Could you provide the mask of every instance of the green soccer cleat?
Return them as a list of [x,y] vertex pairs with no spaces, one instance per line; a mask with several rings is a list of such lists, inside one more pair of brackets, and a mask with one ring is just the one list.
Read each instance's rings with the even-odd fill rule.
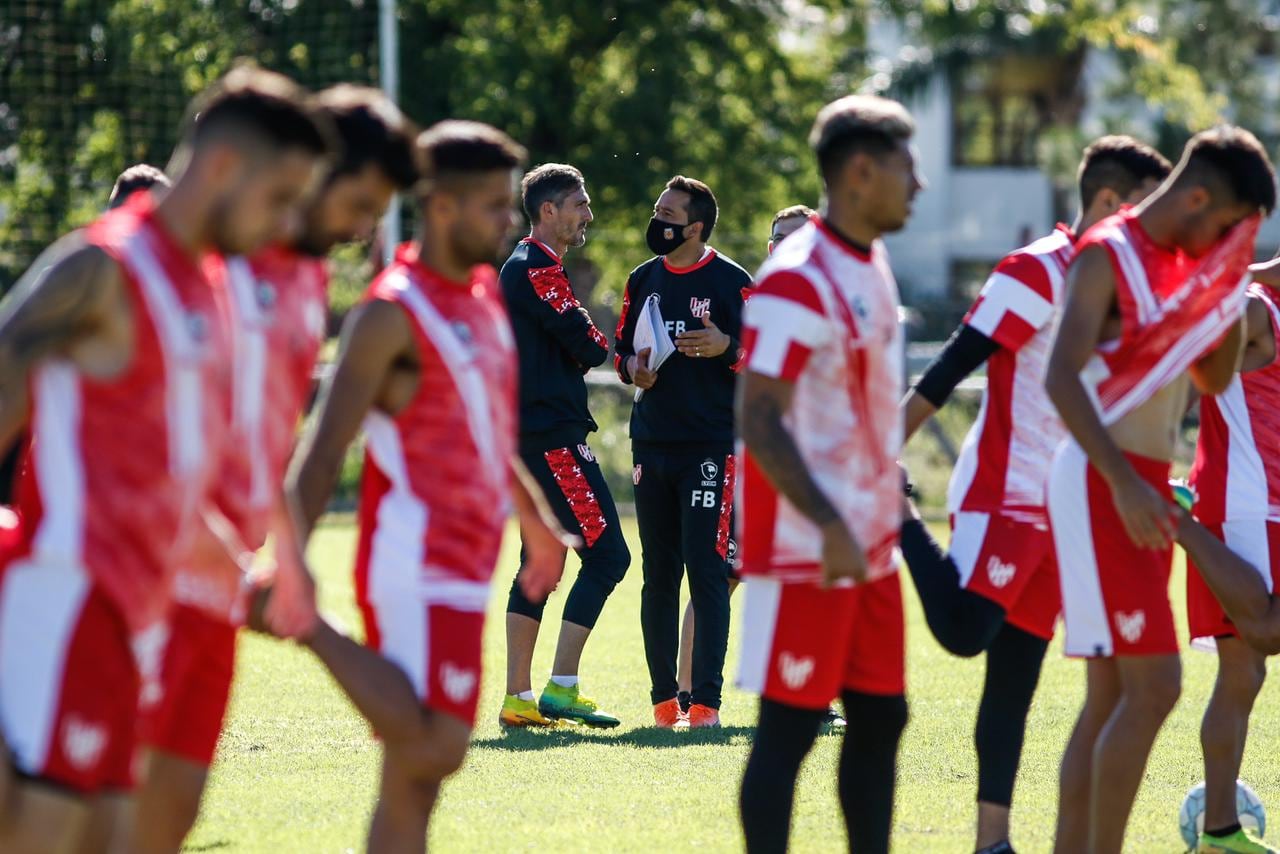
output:
[[1213,854],[1280,854],[1277,849],[1269,846],[1258,838],[1249,830],[1241,829],[1229,835],[1220,837],[1202,833],[1197,849],[1198,853],[1213,852]]
[[1195,492],[1187,485],[1183,481],[1169,481],[1173,497],[1178,504],[1188,513],[1192,512],[1195,503],[1197,499]]
[[580,693],[580,686],[562,687],[549,680],[543,691],[538,704],[539,711],[548,718],[569,720],[594,728],[616,728],[620,723],[619,719],[605,712],[601,711],[597,702]]

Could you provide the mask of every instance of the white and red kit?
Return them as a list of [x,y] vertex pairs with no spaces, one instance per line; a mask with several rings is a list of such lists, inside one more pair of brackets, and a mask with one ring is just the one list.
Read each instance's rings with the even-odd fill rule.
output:
[[743,321],[747,370],[795,384],[794,398],[784,421],[811,474],[866,552],[870,571],[865,584],[821,588],[821,530],[780,495],[758,467],[749,445],[738,447],[742,468],[737,497],[741,572],[747,584],[740,684],[771,699],[806,708],[824,708],[842,689],[893,696],[904,692],[904,629],[900,586],[894,554],[901,522],[901,475],[896,463],[903,438],[898,407],[903,385],[902,341],[898,321],[898,292],[883,244],[875,243],[869,255],[843,240],[816,217],[777,247],[763,267]]
[[[215,281],[231,333],[233,375],[229,405],[230,436],[221,459],[211,502],[235,530],[241,547],[255,551],[264,545],[302,413],[312,388],[312,374],[325,337],[328,311],[326,262],[284,246],[266,248],[251,259],[233,258],[219,265]],[[175,602],[161,674],[161,695],[148,713],[143,740],[153,748],[203,764],[211,763],[224,718],[234,671],[236,627],[242,622],[244,582],[240,568],[224,544],[202,526],[189,555],[180,565],[175,581]]]
[[474,724],[481,673],[481,637],[490,584],[510,509],[509,467],[516,450],[516,398],[517,364],[513,338],[494,269],[477,265],[467,282],[449,280],[420,262],[414,245],[399,248],[395,262],[371,284],[367,299],[389,301],[403,309],[410,323],[419,357],[417,390],[397,415],[374,411],[366,418],[367,451],[360,498],[356,594],[365,621],[368,644],[404,670],[424,706]]
[[[1195,516],[1235,552],[1257,569],[1272,593],[1280,576],[1280,358],[1268,365],[1236,376],[1223,394],[1201,398],[1201,423],[1190,483],[1197,496]],[[1191,638],[1239,635],[1237,631],[1192,563],[1187,576],[1187,610]],[[1247,293],[1266,307],[1273,337],[1280,342],[1280,308],[1275,291],[1254,283]]]
[[20,773],[88,794],[131,787],[141,679],[158,665],[174,570],[207,487],[209,468],[220,440],[226,343],[212,288],[196,260],[164,229],[146,193],[102,217],[84,231],[85,241],[100,248],[118,264],[132,316],[133,353],[121,375],[101,380],[60,359],[44,362],[31,376],[31,446],[18,493],[18,542],[4,568],[0,596],[0,731]]
[[987,362],[987,385],[976,420],[963,446],[948,489],[948,507],[952,530],[949,552],[964,586],[1003,607],[1008,623],[1044,639],[1051,639],[1060,609],[1060,593],[1044,498],[1054,451],[1067,432],[1043,387],[1056,316],[1062,303],[1066,270],[1075,253],[1073,232],[1059,224],[1054,232],[1006,256],[993,271],[963,322],[1000,346]]
[[[1110,260],[1116,282],[1116,299],[1122,323],[1121,338],[1101,344],[1081,375],[1104,424],[1114,424],[1186,372],[1193,363],[1218,344],[1241,314],[1259,219],[1256,215],[1238,225],[1202,259],[1156,245],[1131,211],[1127,210],[1099,222],[1082,238],[1077,250],[1101,246]],[[1109,487],[1073,438],[1060,445],[1050,477],[1049,510],[1060,573],[1068,655],[1101,657],[1177,653],[1178,645],[1167,591],[1173,551],[1141,549],[1131,541],[1114,506]],[[1126,454],[1137,473],[1172,503],[1168,480],[1170,462]]]

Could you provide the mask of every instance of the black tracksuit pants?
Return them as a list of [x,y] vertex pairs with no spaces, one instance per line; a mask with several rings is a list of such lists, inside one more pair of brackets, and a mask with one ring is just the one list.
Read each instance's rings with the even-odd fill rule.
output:
[[651,702],[657,704],[677,697],[677,661],[681,618],[680,585],[687,567],[695,624],[692,676],[692,702],[719,709],[729,628],[729,577],[737,546],[731,538],[734,465],[731,446],[724,444],[694,444],[686,445],[635,443],[633,480],[644,577],[641,601],[641,623],[651,683]]

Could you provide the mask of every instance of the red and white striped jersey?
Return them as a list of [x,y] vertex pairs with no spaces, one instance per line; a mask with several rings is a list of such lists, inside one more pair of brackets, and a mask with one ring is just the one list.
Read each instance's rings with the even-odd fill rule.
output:
[[[254,551],[265,544],[272,513],[295,440],[298,423],[312,386],[312,374],[327,330],[327,262],[283,246],[267,247],[251,259],[233,258],[223,263],[214,280],[230,330],[234,371],[228,418],[232,427],[213,487],[213,503],[237,531],[242,545]],[[225,619],[233,613],[241,583],[241,571],[225,547],[204,529],[177,575],[174,598]]]
[[[868,555],[870,581],[897,571],[893,556],[901,521],[901,476],[896,463],[902,443],[902,425],[898,407],[903,389],[903,344],[898,319],[898,291],[883,244],[876,242],[869,255],[857,250],[815,218],[777,247],[761,270],[743,321],[747,370],[795,384],[793,401],[784,421],[812,477],[839,512]],[[738,443],[742,469],[737,488],[737,521],[743,574],[767,575],[791,581],[811,581],[820,578],[822,539],[817,526],[780,495],[755,462],[751,447]]]
[[1116,278],[1116,297],[1122,321],[1121,338],[1101,344],[1080,375],[1105,424],[1113,424],[1155,395],[1220,342],[1223,336],[1240,317],[1249,280],[1247,269],[1253,258],[1255,240],[1261,217],[1255,214],[1238,224],[1202,258],[1193,258],[1180,251],[1161,247],[1151,239],[1132,210],[1126,210],[1100,221],[1081,238],[1076,255],[1096,245],[1106,250]]
[[977,419],[968,434],[953,473],[948,492],[948,512],[1043,511],[1048,474],[1057,445],[1067,433],[1043,385],[1053,339],[1054,319],[1061,304],[1066,270],[1074,253],[1074,235],[1066,225],[1058,225],[1054,232],[1006,256],[995,268],[963,322],[1001,346],[987,361],[987,383]]
[[[1207,524],[1219,525],[1242,519],[1267,519],[1280,521],[1280,362],[1280,357],[1267,366],[1237,375],[1223,394],[1201,398],[1201,421],[1195,460],[1190,475],[1190,482],[1197,495],[1196,517]],[[1255,283],[1248,288],[1249,297],[1261,301],[1267,308],[1273,334],[1280,342],[1280,304],[1274,291]]]
[[31,381],[31,446],[18,491],[22,559],[57,570],[84,575],[106,593],[134,631],[146,630],[164,616],[171,600],[172,578],[204,498],[225,427],[224,404],[227,385],[225,332],[213,290],[200,265],[164,228],[145,192],[87,227],[84,238],[117,261],[133,312],[134,343],[131,361],[119,378],[102,380],[81,372],[68,361],[50,360],[36,370]]
[[360,530],[356,584],[360,602],[385,601],[388,596],[423,595],[464,610],[483,609],[510,508],[509,466],[516,450],[516,398],[517,364],[513,338],[495,271],[487,266],[476,266],[468,282],[450,281],[420,262],[414,245],[400,247],[395,261],[370,287],[367,299],[392,301],[409,317],[420,361],[417,389],[408,404],[395,416],[376,411],[366,417],[367,448],[359,514]]

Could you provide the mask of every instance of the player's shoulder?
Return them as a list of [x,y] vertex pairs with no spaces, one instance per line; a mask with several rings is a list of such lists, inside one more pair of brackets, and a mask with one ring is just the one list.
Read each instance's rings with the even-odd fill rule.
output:
[[663,256],[653,256],[632,269],[628,275],[628,282],[633,284],[643,282],[656,272],[663,269]]
[[771,306],[776,308],[780,302],[792,307],[800,307],[821,315],[825,315],[825,304],[819,292],[820,284],[816,280],[814,269],[804,266],[779,266],[771,268],[767,265],[761,271],[747,304],[756,319],[768,315]]
[[714,250],[714,256],[710,261],[709,266],[715,269],[718,278],[726,280],[729,286],[740,289],[753,281],[750,273],[733,259],[718,250]]
[[1067,230],[1060,228],[1006,255],[995,267],[992,278],[992,287],[1012,284],[1025,286],[1052,301],[1056,285],[1060,285],[1072,256],[1075,252],[1072,236]]

